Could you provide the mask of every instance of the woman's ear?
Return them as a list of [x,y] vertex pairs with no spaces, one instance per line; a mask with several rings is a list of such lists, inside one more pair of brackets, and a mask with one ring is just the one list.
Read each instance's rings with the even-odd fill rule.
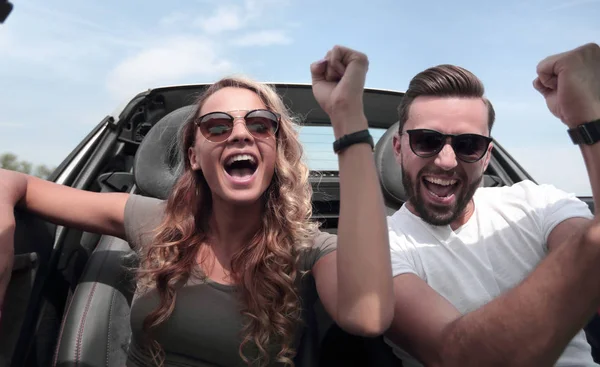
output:
[[200,170],[200,164],[196,153],[193,147],[189,147],[191,148],[188,148],[188,157],[192,170]]

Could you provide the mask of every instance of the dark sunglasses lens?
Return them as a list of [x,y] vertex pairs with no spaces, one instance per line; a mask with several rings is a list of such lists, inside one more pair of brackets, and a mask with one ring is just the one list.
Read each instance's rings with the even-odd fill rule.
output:
[[416,131],[411,133],[410,134],[410,143],[413,151],[416,154],[423,157],[431,156],[437,154],[443,145],[444,143],[444,136],[441,134],[434,131]]
[[273,112],[266,110],[256,110],[258,111],[253,111],[248,114],[245,119],[247,127],[251,134],[257,138],[264,139],[275,135],[278,127],[278,117]]
[[461,159],[468,162],[474,162],[482,158],[485,153],[487,148],[489,144],[487,139],[483,136],[471,134],[464,134],[456,137],[454,141],[454,149],[457,156]]
[[221,142],[227,139],[231,133],[233,126],[233,119],[226,114],[222,113],[214,113],[205,116],[199,123],[200,128],[201,132],[206,139],[215,142]]

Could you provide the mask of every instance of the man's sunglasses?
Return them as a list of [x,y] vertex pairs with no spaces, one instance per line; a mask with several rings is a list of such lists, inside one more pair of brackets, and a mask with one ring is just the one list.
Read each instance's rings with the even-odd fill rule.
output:
[[416,155],[422,158],[429,158],[438,154],[446,144],[448,138],[457,158],[464,162],[471,163],[477,162],[484,157],[489,145],[492,141],[492,138],[486,136],[475,134],[462,134],[458,135],[444,134],[434,130],[422,129],[414,129],[406,131],[409,136],[409,141],[411,149]]
[[[269,110],[263,109],[255,109],[247,112],[243,117],[239,116],[235,117],[226,112],[212,112],[201,116],[197,118],[196,123],[204,137],[211,142],[219,143],[224,141],[229,138],[233,130],[235,120],[238,118],[243,118],[246,128],[253,137],[260,139],[266,139],[275,136],[279,126],[280,115]],[[228,111],[232,113],[237,111]]]

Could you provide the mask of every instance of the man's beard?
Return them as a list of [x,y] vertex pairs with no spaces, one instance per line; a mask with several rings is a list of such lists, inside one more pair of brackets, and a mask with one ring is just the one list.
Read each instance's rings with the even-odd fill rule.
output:
[[402,166],[402,182],[408,199],[420,217],[426,222],[432,225],[439,226],[449,225],[457,219],[462,214],[474,195],[482,180],[483,176],[478,177],[474,182],[468,184],[466,175],[457,175],[461,186],[453,193],[456,197],[455,203],[450,206],[441,206],[429,204],[426,205],[422,196],[422,191],[428,189],[423,187],[422,177],[433,172],[424,168],[417,174],[416,180],[416,184],[412,182],[407,172]]

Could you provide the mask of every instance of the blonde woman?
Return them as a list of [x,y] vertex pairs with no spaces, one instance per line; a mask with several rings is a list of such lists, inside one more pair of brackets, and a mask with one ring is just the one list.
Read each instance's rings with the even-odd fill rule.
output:
[[[226,78],[214,84],[198,99],[196,112],[183,128],[181,147],[186,158],[184,170],[166,201],[135,195],[80,191],[13,172],[0,171],[0,260],[9,275],[14,227],[13,207],[18,205],[55,223],[126,239],[140,255],[137,288],[131,311],[132,338],[129,349],[128,366],[162,365],[167,366],[298,366],[311,364],[310,348],[302,348],[308,311],[318,296],[334,321],[349,333],[368,336],[378,335],[387,329],[393,316],[391,270],[384,208],[374,164],[361,97],[369,61],[364,54],[336,45],[323,60],[311,65],[314,96],[331,119],[336,139],[344,137],[336,146],[339,159],[341,202],[338,236],[320,232],[311,219],[311,187],[308,181],[308,168],[302,163],[302,151],[289,114],[278,95],[268,86],[238,78]],[[1,278],[0,294],[4,293],[8,276]],[[68,208],[58,204],[64,201],[72,203]]]

